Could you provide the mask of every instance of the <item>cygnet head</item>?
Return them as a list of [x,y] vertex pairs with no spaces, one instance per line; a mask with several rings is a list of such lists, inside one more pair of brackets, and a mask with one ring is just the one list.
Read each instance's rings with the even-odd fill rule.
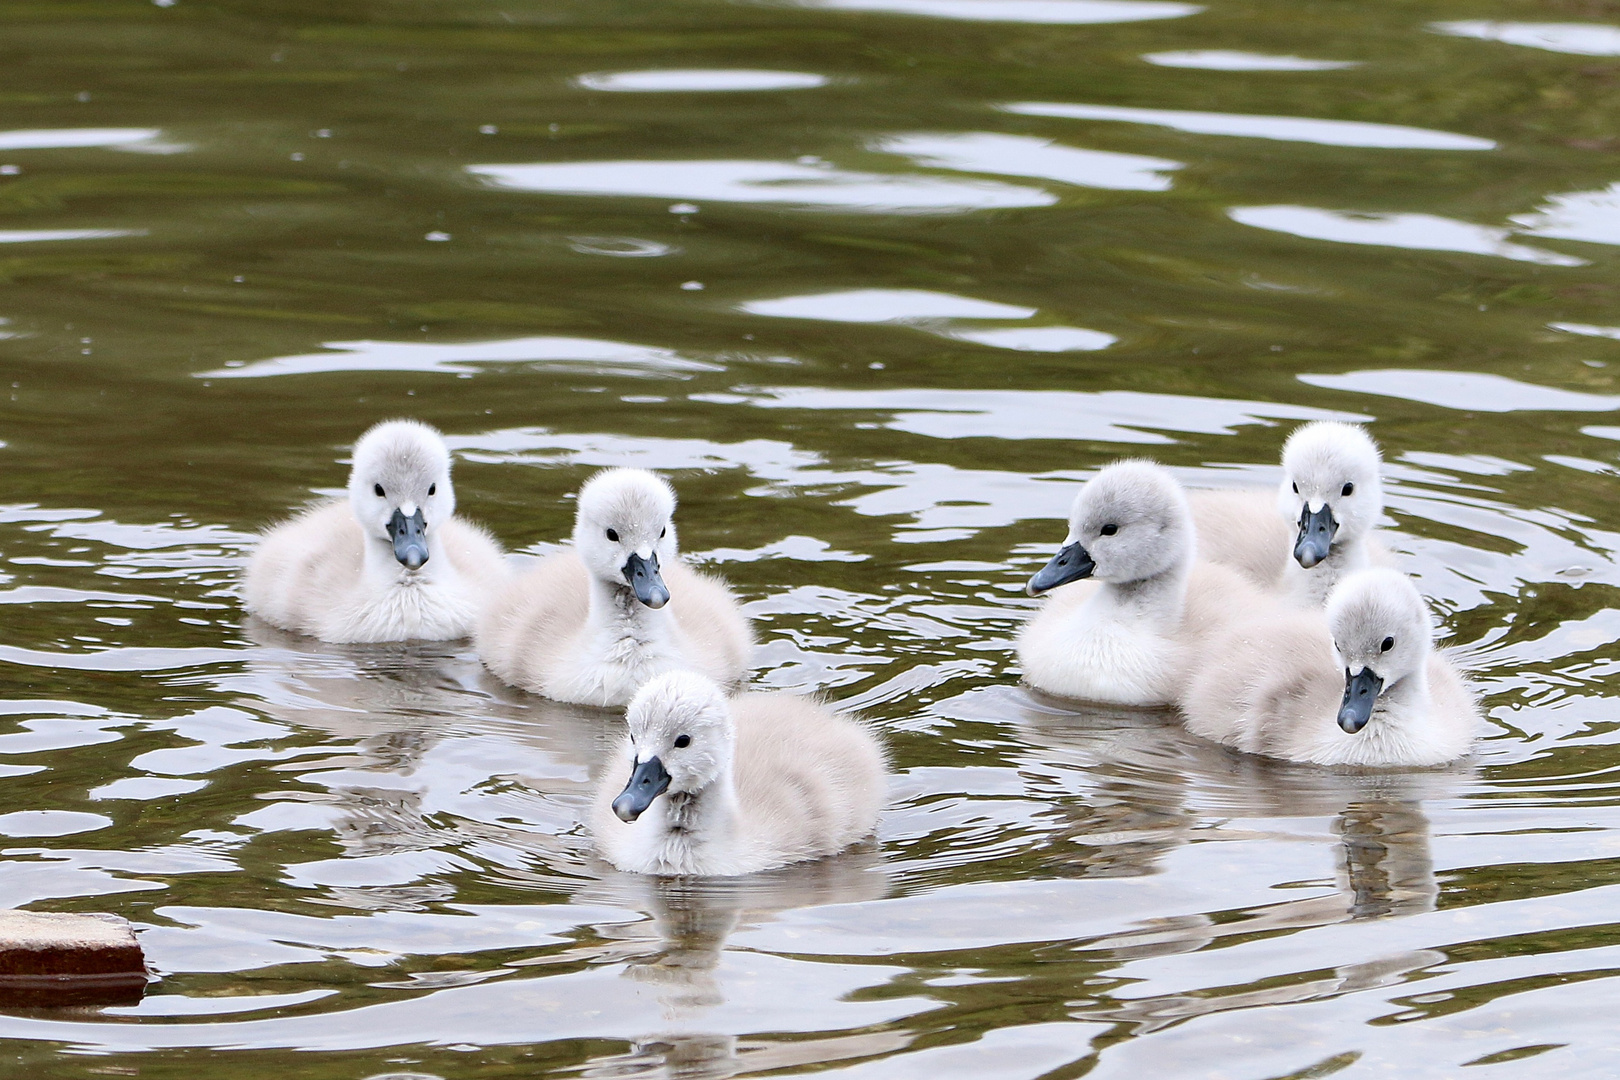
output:
[[347,492],[355,515],[368,537],[391,544],[394,557],[409,570],[419,569],[429,558],[428,536],[455,513],[455,499],[450,476],[451,458],[439,431],[418,421],[401,419],[382,422],[369,429],[355,444]]
[[595,578],[613,585],[630,588],[641,603],[653,609],[662,608],[671,596],[660,574],[660,564],[676,555],[676,535],[672,517],[676,504],[675,492],[665,480],[644,469],[614,468],[597,473],[579,490],[573,539],[576,551]]
[[1279,491],[1279,510],[1299,528],[1293,555],[1306,570],[1327,559],[1332,545],[1363,537],[1376,523],[1382,511],[1381,454],[1376,444],[1361,426],[1335,421],[1316,421],[1295,429],[1285,444],[1282,456],[1284,475]]
[[627,724],[635,757],[633,770],[627,786],[611,805],[615,815],[625,822],[635,821],[665,790],[675,794],[692,794],[702,791],[729,767],[733,755],[734,731],[724,691],[714,681],[692,672],[674,671],[653,678],[638,691],[627,708]]
[[1090,576],[1117,585],[1151,578],[1190,563],[1194,547],[1193,521],[1183,488],[1163,467],[1149,461],[1133,460],[1108,465],[1081,489],[1072,506],[1067,537],[1061,551],[1028,582],[1027,592],[1034,596],[1066,583]]
[[1406,679],[1422,673],[1431,647],[1433,633],[1428,610],[1412,580],[1398,571],[1380,568],[1361,571],[1346,578],[1328,596],[1326,615],[1339,661],[1345,671],[1346,689],[1337,720],[1341,729],[1354,735],[1369,721],[1377,698]]

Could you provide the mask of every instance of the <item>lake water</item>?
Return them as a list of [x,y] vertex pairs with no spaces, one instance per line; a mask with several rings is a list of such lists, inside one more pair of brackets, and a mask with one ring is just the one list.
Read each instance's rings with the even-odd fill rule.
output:
[[[1612,1074],[1620,964],[1620,564],[1620,136],[1620,5],[1607,1],[1264,4],[1255,0],[428,0],[370,5],[258,0],[0,0],[0,905],[127,915],[161,977],[138,1007],[0,1013],[0,1071],[20,1077],[710,1077],[833,1069],[864,1078],[1559,1076]],[[235,584],[255,530],[346,478],[346,448],[370,422],[399,414],[438,424],[456,452],[459,504],[515,551],[537,554],[568,534],[576,486],[601,465],[653,466],[677,484],[684,548],[743,594],[760,630],[756,685],[820,692],[881,728],[898,769],[876,841],[834,860],[736,882],[644,881],[596,862],[578,820],[618,718],[504,690],[463,644],[326,647],[244,621]],[[1269,485],[1291,426],[1319,416],[1365,420],[1386,450],[1391,541],[1479,679],[1491,723],[1475,757],[1441,770],[1354,775],[1252,760],[1185,735],[1170,715],[1073,709],[1021,689],[1010,640],[1034,607],[1021,583],[1058,545],[1075,484],[1117,456],[1152,455],[1193,486]]]

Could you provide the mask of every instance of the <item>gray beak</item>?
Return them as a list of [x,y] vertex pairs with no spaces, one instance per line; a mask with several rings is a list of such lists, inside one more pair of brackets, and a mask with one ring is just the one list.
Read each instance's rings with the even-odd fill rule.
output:
[[424,514],[420,508],[408,519],[399,508],[395,510],[387,526],[396,559],[409,569],[414,570],[425,564],[429,557]]
[[1299,525],[1299,533],[1294,549],[1294,556],[1302,567],[1309,569],[1320,563],[1328,556],[1333,538],[1338,528],[1338,523],[1332,513],[1330,505],[1324,503],[1320,511],[1311,512],[1308,506],[1302,509]]
[[648,808],[655,798],[668,788],[671,778],[658,757],[637,764],[625,789],[612,803],[613,812],[622,822],[634,822]]
[[641,603],[653,609],[659,609],[669,601],[670,592],[660,576],[657,555],[655,551],[650,559],[644,559],[637,554],[632,554],[623,568],[624,577]]
[[1028,582],[1026,590],[1029,595],[1036,596],[1064,584],[1091,576],[1096,564],[1081,543],[1076,542],[1065,546],[1039,571]]
[[1368,667],[1364,667],[1360,673],[1353,675],[1346,669],[1346,684],[1344,696],[1337,717],[1338,725],[1347,733],[1354,734],[1360,731],[1369,721],[1375,702],[1383,687],[1383,680]]

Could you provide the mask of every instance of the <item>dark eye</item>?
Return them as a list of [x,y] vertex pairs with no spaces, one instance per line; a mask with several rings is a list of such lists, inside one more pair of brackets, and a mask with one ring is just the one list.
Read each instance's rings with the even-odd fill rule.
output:
[[1101,535],[1110,536],[1115,535],[1118,530],[1117,524],[1109,523],[1102,526],[1100,531]]
[[1293,482],[1292,487],[1293,493],[1298,494],[1299,492],[1297,482]]
[[1381,651],[1386,652],[1392,649],[1395,643],[1393,637],[1389,636],[1384,639],[1381,645]]
[[1344,484],[1340,494],[1347,497],[1352,495],[1354,491],[1354,483],[1348,482]]
[[377,497],[381,498],[386,497],[383,487],[379,484],[374,484],[374,492]]
[[617,543],[619,540],[619,536],[615,529],[609,528],[606,531],[606,536],[609,541]]
[[660,539],[664,538],[667,534],[667,526],[661,529],[660,535]]
[[679,748],[685,748],[690,744],[691,740],[689,735],[683,734],[676,737],[673,743],[674,747]]
[[436,483],[430,485],[428,491],[428,495],[432,496],[436,494]]

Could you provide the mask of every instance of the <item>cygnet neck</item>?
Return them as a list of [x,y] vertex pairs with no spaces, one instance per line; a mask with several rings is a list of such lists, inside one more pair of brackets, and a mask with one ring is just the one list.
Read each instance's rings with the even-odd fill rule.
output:
[[1139,616],[1177,620],[1181,617],[1185,602],[1187,581],[1191,569],[1192,559],[1191,552],[1158,574],[1126,582],[1103,581],[1099,595],[1109,603]]
[[428,560],[413,571],[396,559],[394,546],[390,540],[368,535],[364,547],[363,574],[367,579],[391,586],[406,587],[418,587],[438,583],[453,573],[438,537],[436,528],[426,531],[424,538],[428,549]]
[[1291,555],[1286,565],[1285,573],[1295,595],[1311,606],[1324,607],[1328,595],[1336,584],[1352,573],[1367,568],[1370,564],[1364,537],[1360,534],[1338,537],[1331,543],[1326,557],[1312,568],[1305,568]]
[[655,858],[665,872],[679,874],[700,874],[714,872],[717,864],[724,865],[733,857],[739,811],[730,769],[726,767],[721,775],[701,790],[693,792],[667,792],[653,804],[659,814],[654,844]]
[[1410,723],[1412,718],[1420,718],[1428,714],[1430,699],[1427,672],[1427,653],[1425,653],[1414,671],[1410,672],[1383,690],[1375,707],[1371,720],[1388,719],[1403,723]]
[[695,838],[715,835],[722,830],[728,831],[736,819],[737,803],[731,769],[727,765],[717,778],[700,790],[688,792],[667,792],[665,798],[669,801],[664,823],[669,831],[684,833]]
[[662,640],[668,635],[672,617],[668,604],[658,609],[651,608],[641,602],[627,583],[607,581],[593,574],[590,578],[590,609],[588,621],[591,626],[610,632],[615,639],[638,645],[647,645]]

